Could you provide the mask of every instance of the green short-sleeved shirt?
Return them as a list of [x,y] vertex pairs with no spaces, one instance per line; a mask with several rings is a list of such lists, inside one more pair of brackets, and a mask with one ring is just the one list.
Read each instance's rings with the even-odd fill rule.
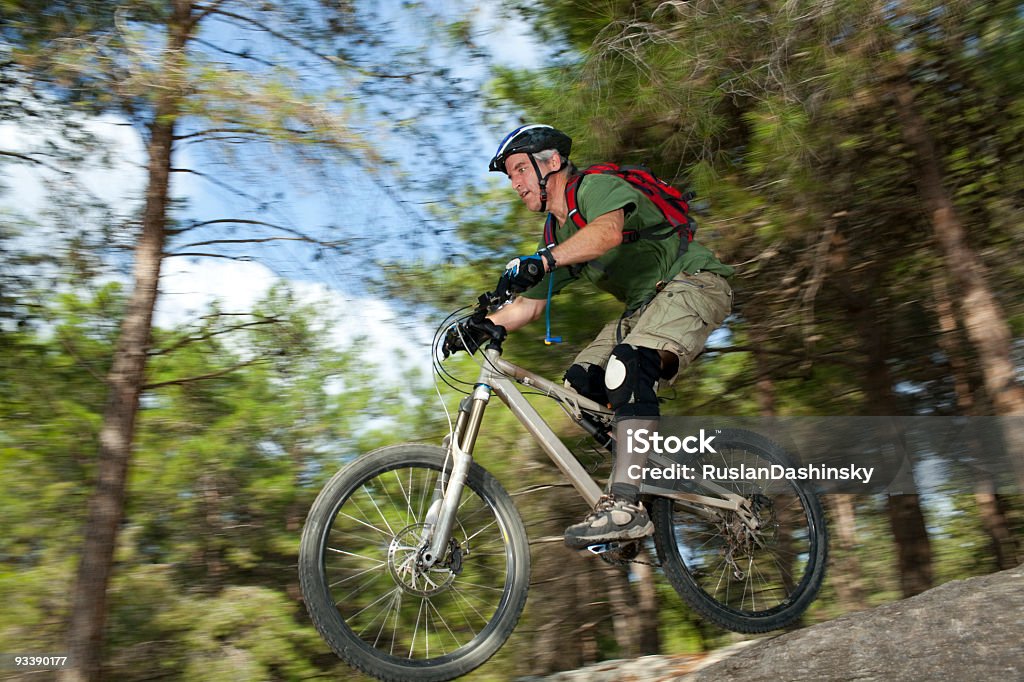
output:
[[[657,283],[670,275],[678,257],[681,237],[674,235],[665,239],[643,238],[631,243],[619,245],[583,267],[574,278],[568,267],[561,267],[550,273],[540,283],[523,294],[526,298],[543,299],[547,297],[550,277],[554,277],[553,292],[557,293],[575,279],[587,280],[632,308],[642,305],[654,294]],[[663,224],[665,220],[660,210],[636,188],[617,176],[594,174],[583,177],[578,188],[577,203],[580,211],[588,222],[610,211],[623,209],[626,230],[642,230]],[[710,271],[727,277],[733,274],[733,268],[723,264],[705,247],[693,240],[689,245],[681,263],[684,272]],[[570,220],[556,228],[556,243],[563,243],[579,230]]]

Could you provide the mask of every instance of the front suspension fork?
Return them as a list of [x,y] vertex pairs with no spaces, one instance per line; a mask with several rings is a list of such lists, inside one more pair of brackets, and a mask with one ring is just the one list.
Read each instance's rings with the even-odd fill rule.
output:
[[462,490],[473,460],[472,453],[491,391],[487,385],[479,384],[471,396],[460,405],[459,415],[448,446],[452,462],[451,473],[446,477],[443,471],[438,481],[427,517],[429,544],[421,555],[421,562],[426,567],[430,567],[445,556],[461,498]]

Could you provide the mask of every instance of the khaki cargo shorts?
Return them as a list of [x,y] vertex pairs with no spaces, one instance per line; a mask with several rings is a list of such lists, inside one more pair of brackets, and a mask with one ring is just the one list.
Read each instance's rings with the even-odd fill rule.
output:
[[[577,364],[592,364],[605,367],[613,348],[620,343],[674,352],[679,358],[679,370],[686,368],[703,349],[706,340],[715,329],[719,327],[732,308],[732,290],[725,278],[711,272],[698,272],[694,274],[681,273],[652,299],[650,303],[623,319],[614,321],[605,326],[594,340],[573,361]],[[671,383],[675,377],[662,384]]]

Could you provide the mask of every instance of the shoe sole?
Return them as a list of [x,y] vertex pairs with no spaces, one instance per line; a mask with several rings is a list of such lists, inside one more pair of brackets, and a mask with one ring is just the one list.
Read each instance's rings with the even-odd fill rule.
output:
[[564,538],[564,542],[567,547],[571,549],[584,549],[590,546],[616,540],[634,540],[649,536],[653,534],[654,528],[653,523],[649,521],[646,525],[623,532],[608,533],[603,535],[592,536],[585,538],[579,538],[572,541],[568,538]]

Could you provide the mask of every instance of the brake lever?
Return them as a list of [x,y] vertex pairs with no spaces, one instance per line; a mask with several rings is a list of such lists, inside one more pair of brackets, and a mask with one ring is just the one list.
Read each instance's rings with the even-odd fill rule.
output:
[[472,317],[478,321],[494,308],[507,303],[512,298],[506,294],[504,296],[497,291],[493,292],[486,292],[480,295],[478,299],[478,305],[474,312]]
[[496,298],[492,292],[487,292],[480,295],[478,299],[478,304],[470,318],[475,322],[480,322],[486,317],[492,305],[495,298]]

